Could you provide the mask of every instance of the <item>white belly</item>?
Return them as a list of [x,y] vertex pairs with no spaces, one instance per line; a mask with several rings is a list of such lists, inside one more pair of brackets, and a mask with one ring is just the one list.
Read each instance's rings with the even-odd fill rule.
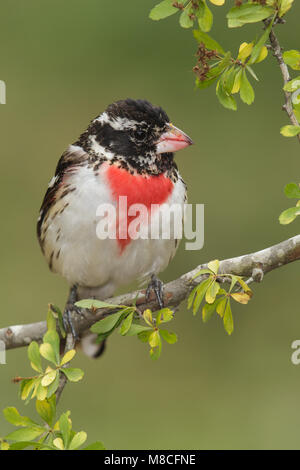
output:
[[[77,189],[64,198],[64,204],[69,203],[61,214],[56,214],[54,218],[49,217],[47,233],[45,239],[45,254],[48,259],[52,253],[52,269],[66,278],[69,283],[89,288],[102,287],[103,295],[112,295],[116,288],[136,280],[145,278],[153,273],[157,274],[165,268],[175,253],[177,244],[171,230],[171,239],[143,239],[131,240],[122,251],[119,242],[115,239],[108,239],[102,240],[97,237],[96,228],[100,218],[96,214],[99,205],[113,201],[109,186],[105,181],[104,173],[105,167],[100,170],[97,177],[92,169],[81,167],[70,176],[67,182]],[[174,187],[173,191],[166,203],[171,204],[175,203],[182,206],[185,201],[185,185],[179,178]],[[155,225],[159,220],[154,216],[150,223]],[[52,212],[55,213],[55,204]]]

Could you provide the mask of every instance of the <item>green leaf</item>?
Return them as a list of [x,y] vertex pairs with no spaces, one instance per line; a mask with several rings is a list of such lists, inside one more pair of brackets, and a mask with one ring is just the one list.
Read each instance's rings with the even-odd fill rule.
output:
[[223,83],[224,90],[229,96],[232,92],[235,81],[235,79],[239,71],[239,68],[237,68],[234,66],[230,67],[224,72],[222,79]]
[[115,308],[119,308],[123,306],[111,304],[106,302],[94,299],[84,299],[79,301],[78,301],[74,304],[78,307],[86,309],[93,309],[110,308],[114,309]]
[[157,312],[156,324],[159,325],[159,324],[168,322],[172,320],[174,315],[173,311],[171,309],[167,308],[163,308]]
[[134,312],[132,311],[123,321],[121,325],[120,332],[121,335],[126,335],[128,332],[131,326],[133,320]]
[[43,372],[43,370],[41,362],[41,357],[40,355],[38,343],[34,341],[33,341],[29,344],[27,352],[29,360],[31,361],[32,368],[37,371],[41,373]]
[[20,395],[22,400],[25,400],[30,398],[34,388],[37,383],[37,381],[40,379],[26,379],[22,381],[20,389]]
[[289,198],[295,198],[299,199],[300,197],[300,188],[298,184],[294,183],[290,183],[286,185],[284,189],[285,195]]
[[60,416],[59,421],[59,428],[61,432],[65,448],[68,448],[71,436],[71,426],[67,413],[64,413]]
[[46,374],[45,374],[41,381],[41,385],[44,387],[48,387],[55,379],[58,373],[58,371],[53,369]]
[[268,6],[262,5],[256,3],[248,2],[248,3],[233,7],[227,14],[228,24],[228,28],[234,27],[238,27],[248,23],[254,23],[265,19],[274,14],[274,9]]
[[294,0],[281,0],[281,3],[279,13],[279,17],[281,17],[285,14],[287,13],[287,12],[292,6]]
[[95,323],[90,329],[93,332],[99,334],[106,333],[111,331],[116,328],[119,324],[122,316],[124,312],[124,310],[122,310],[118,312],[117,313],[106,316],[105,318]]
[[296,90],[300,89],[300,76],[294,78],[284,85],[283,89],[286,91],[291,92],[298,91]]
[[216,307],[216,311],[221,318],[223,318],[225,310],[227,299],[228,301],[227,297],[222,297],[224,298],[221,298]]
[[253,103],[255,96],[253,88],[250,83],[247,77],[246,72],[247,71],[243,70],[241,78],[240,89],[240,96],[243,102],[249,105]]
[[153,360],[157,360],[160,356],[161,354],[162,342],[160,336],[158,336],[158,346],[156,347],[152,347],[150,350],[150,356]]
[[55,398],[55,396],[54,395],[59,385],[59,374],[57,374],[55,379],[47,388],[47,398]]
[[149,344],[152,348],[156,348],[159,344],[160,340],[160,334],[158,330],[155,330],[150,334],[149,339]]
[[[43,386],[41,382],[40,382],[36,388],[36,395],[37,399],[41,400],[41,401],[45,399],[47,396],[47,387]],[[58,374],[54,374],[57,376],[58,376]]]
[[279,219],[280,224],[285,225],[286,225],[294,221],[295,218],[299,215],[300,215],[300,207],[293,207],[285,210],[280,214]]
[[52,345],[49,343],[42,343],[40,346],[39,350],[41,355],[47,360],[57,365],[55,352],[54,351]]
[[178,339],[176,334],[163,329],[160,329],[159,331],[161,336],[166,342],[170,344],[174,344]]
[[190,17],[189,15],[192,13],[192,9],[190,8],[185,8],[182,12],[180,16],[179,22],[181,27],[185,28],[189,28],[193,26],[194,22]]
[[223,317],[223,321],[224,327],[226,331],[229,335],[231,335],[233,331],[233,320],[230,302],[228,299],[227,304],[225,310],[224,316]]
[[206,292],[212,281],[210,277],[209,279],[206,280],[201,282],[201,283],[198,287],[197,285],[197,290],[195,298],[193,305],[193,315],[196,315],[197,312],[203,299]]
[[42,401],[40,400],[36,400],[36,409],[38,413],[45,422],[50,426],[52,425],[55,415],[55,406],[53,406],[53,400],[51,401],[48,399],[46,399]]
[[51,345],[54,352],[55,358],[55,363],[57,366],[60,362],[60,339],[58,334],[57,331],[51,330],[46,332],[46,333],[43,337],[43,343]]
[[53,440],[53,443],[56,448],[60,450],[64,450],[64,446],[63,441],[62,439],[58,437]]
[[25,427],[23,426],[38,425],[28,417],[26,416],[21,416],[18,410],[14,407],[8,407],[4,409],[3,408],[3,413],[6,420],[12,424],[16,426],[20,426]]
[[98,441],[95,442],[89,445],[83,449],[81,450],[105,450],[105,448],[102,442]]
[[149,18],[153,20],[158,20],[163,19],[174,14],[179,10],[171,5],[175,2],[172,0],[163,0],[162,2],[158,4],[150,11]]
[[290,66],[293,70],[300,70],[300,52],[297,50],[288,50],[290,51],[285,51],[283,54],[283,58],[286,64]]
[[25,427],[21,429],[16,430],[10,433],[6,436],[6,439],[10,440],[19,441],[32,441],[45,432],[45,429],[41,427],[37,426],[35,427]]
[[300,132],[300,126],[292,125],[286,125],[282,127],[280,131],[281,134],[286,137],[293,137],[299,134]]
[[77,433],[76,433],[72,439],[70,444],[69,446],[69,450],[73,450],[78,448],[82,445],[83,445],[87,438],[87,436],[86,432],[82,431]]
[[49,310],[47,314],[47,330],[52,330],[56,331],[56,321],[54,316],[51,310]]
[[64,355],[60,363],[60,367],[61,366],[65,364],[66,364],[72,360],[76,353],[76,350],[74,349],[67,351]]
[[130,327],[130,328],[126,334],[128,336],[134,336],[147,331],[152,331],[152,328],[150,327],[144,326],[136,323],[132,323]]
[[204,32],[200,30],[195,30],[194,29],[193,34],[195,38],[199,43],[203,42],[206,48],[211,50],[215,50],[221,54],[225,56],[225,52],[221,45],[207,34]]
[[203,306],[202,313],[202,318],[203,322],[207,322],[211,317],[214,312],[216,305],[215,301],[214,303],[210,304],[208,304],[208,303]]
[[210,270],[215,274],[217,274],[219,270],[219,267],[220,263],[218,259],[215,260],[209,261],[207,265]]
[[220,288],[220,284],[218,282],[214,281],[213,281],[210,286],[207,290],[206,292],[205,299],[208,304],[213,304],[215,300]]
[[81,380],[83,378],[84,374],[84,373],[81,369],[77,368],[62,368],[61,371],[65,374],[69,381],[73,382],[77,382]]
[[221,80],[219,80],[217,84],[216,91],[216,93],[220,103],[221,103],[225,108],[236,111],[237,107],[235,99],[231,95],[227,94],[226,90],[225,90]]
[[209,32],[211,29],[213,22],[213,16],[211,12],[206,3],[206,0],[200,0],[199,4],[199,8],[195,11],[196,15],[198,18],[198,22],[200,29],[204,32]]
[[267,41],[274,22],[275,16],[274,17],[262,35],[253,47],[250,58],[248,62],[249,64],[253,64],[254,63],[258,60],[261,53],[262,49]]

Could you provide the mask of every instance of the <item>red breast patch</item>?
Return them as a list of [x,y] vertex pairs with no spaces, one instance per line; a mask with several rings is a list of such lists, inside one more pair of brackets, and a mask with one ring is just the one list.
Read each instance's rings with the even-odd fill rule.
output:
[[[147,207],[149,213],[152,204],[156,204],[159,205],[164,203],[170,195],[174,186],[173,182],[163,174],[157,175],[152,175],[145,177],[141,175],[132,175],[126,169],[119,168],[114,165],[110,165],[106,173],[109,184],[114,198],[118,201],[120,196],[127,196],[127,211],[132,204],[142,204]],[[119,234],[121,230],[119,226],[117,226],[117,237],[120,248],[123,251],[131,239],[128,233],[128,226],[135,216],[129,216],[127,212],[127,237],[120,239]]]

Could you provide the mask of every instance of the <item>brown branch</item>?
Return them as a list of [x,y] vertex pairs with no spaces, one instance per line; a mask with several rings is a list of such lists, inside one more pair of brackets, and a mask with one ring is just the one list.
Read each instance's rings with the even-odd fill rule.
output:
[[[300,234],[275,245],[260,251],[220,261],[220,274],[234,274],[250,278],[251,281],[261,281],[265,274],[284,265],[300,259]],[[46,332],[46,322],[40,322],[36,323],[11,326],[0,330],[0,338],[5,344],[7,349],[11,349],[26,346],[33,340],[37,341],[41,341],[44,333]],[[203,275],[193,280],[193,278],[199,270],[207,266],[203,264],[184,274],[179,278],[164,285],[164,300],[165,306],[177,307],[187,296],[195,285],[203,280]],[[129,293],[105,300],[109,303],[117,305],[132,305],[135,301],[141,312],[148,308],[154,310],[158,310],[158,305],[153,295],[147,302],[144,290]],[[74,325],[78,334],[82,334],[86,330],[92,326],[95,322],[115,312],[111,309],[102,309],[94,312],[86,311],[84,318],[73,312],[72,317]]]
[[[283,79],[284,86],[291,80],[288,67],[284,61],[282,53],[282,49],[278,40],[274,32],[273,27],[270,32],[269,37],[271,48],[276,59],[279,65]],[[285,102],[282,108],[287,114],[289,118],[292,125],[299,126],[299,123],[295,115],[293,110],[292,99],[292,93],[291,93],[284,90]],[[299,143],[300,141],[300,133],[297,136]]]

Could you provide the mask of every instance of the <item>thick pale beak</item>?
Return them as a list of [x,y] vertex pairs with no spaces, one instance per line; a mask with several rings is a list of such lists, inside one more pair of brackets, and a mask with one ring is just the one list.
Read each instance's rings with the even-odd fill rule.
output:
[[166,132],[162,134],[157,144],[157,153],[165,153],[174,152],[181,149],[193,144],[193,142],[190,137],[185,134],[184,132],[177,128],[172,124],[170,123]]

